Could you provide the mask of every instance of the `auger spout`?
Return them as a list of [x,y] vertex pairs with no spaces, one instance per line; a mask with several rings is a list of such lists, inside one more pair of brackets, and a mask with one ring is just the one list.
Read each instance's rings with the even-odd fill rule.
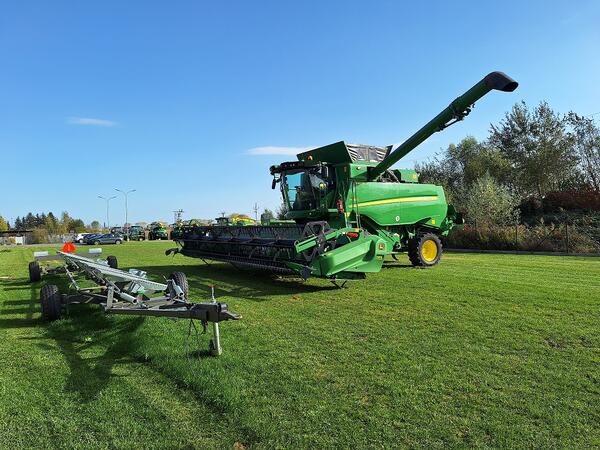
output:
[[505,92],[513,92],[519,84],[514,80],[502,72],[495,71],[489,74],[462,95],[457,98],[446,108],[430,121],[389,154],[383,161],[369,171],[369,180],[376,180],[393,165],[437,131],[440,131],[456,122],[461,120],[470,113],[473,104],[493,89]]

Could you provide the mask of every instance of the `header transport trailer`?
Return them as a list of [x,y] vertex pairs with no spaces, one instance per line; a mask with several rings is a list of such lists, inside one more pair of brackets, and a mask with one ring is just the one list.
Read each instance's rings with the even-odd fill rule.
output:
[[[42,318],[49,321],[59,320],[69,305],[85,303],[97,304],[108,314],[167,317],[175,319],[190,319],[188,334],[197,329],[193,320],[199,320],[206,331],[209,322],[212,323],[212,337],[209,342],[209,352],[214,355],[220,355],[222,351],[220,343],[219,321],[236,320],[241,317],[229,311],[226,303],[217,303],[214,296],[214,287],[210,285],[212,301],[199,303],[189,302],[189,286],[185,274],[181,272],[173,272],[164,284],[148,279],[146,272],[137,269],[119,270],[116,256],[109,256],[105,260],[100,258],[101,249],[91,249],[87,255],[74,253],[74,246],[69,243],[55,255],[50,255],[46,252],[34,252],[34,260],[29,265],[30,282],[39,282],[44,274],[65,273],[70,281],[69,292],[61,293],[57,285],[48,283],[42,286],[40,296]],[[82,285],[85,280],[91,280],[95,286],[87,287]]]
[[462,217],[448,204],[442,187],[430,184],[420,184],[415,170],[390,169],[393,165],[433,134],[463,119],[470,113],[475,102],[492,90],[513,92],[519,84],[502,72],[492,72],[458,98],[398,147],[349,144],[343,141],[297,154],[298,161],[286,162],[271,167],[273,190],[279,183],[284,203],[288,210],[285,218],[295,221],[291,224],[236,227],[220,226],[184,226],[175,239],[179,247],[166,251],[193,257],[231,262],[232,264],[265,269],[275,272],[297,274],[305,278],[316,276],[332,280],[364,278],[366,273],[379,271],[388,255],[394,257],[403,252],[407,252],[412,265],[424,267],[437,265],[442,255],[441,239],[456,225],[462,224]]

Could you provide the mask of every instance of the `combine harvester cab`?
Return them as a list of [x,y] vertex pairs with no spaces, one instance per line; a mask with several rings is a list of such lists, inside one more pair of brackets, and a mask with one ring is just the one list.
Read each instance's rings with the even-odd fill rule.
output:
[[407,252],[412,265],[425,267],[437,265],[442,253],[441,239],[456,225],[462,224],[462,218],[447,201],[442,186],[419,183],[418,175],[414,170],[390,169],[393,165],[433,134],[463,119],[469,114],[475,102],[492,90],[513,92],[519,84],[501,72],[492,72],[461,96],[398,147],[384,147],[349,144],[343,141],[298,154],[298,161],[286,162],[269,168],[273,178],[272,188],[279,186],[288,211],[286,218],[295,222],[270,225],[236,227],[226,226],[184,226],[176,241],[182,248],[172,249],[167,253],[178,252],[191,257],[229,262],[236,265],[266,269],[274,272],[297,274],[305,278],[313,276],[336,280],[364,278],[365,274],[381,270],[385,257]]

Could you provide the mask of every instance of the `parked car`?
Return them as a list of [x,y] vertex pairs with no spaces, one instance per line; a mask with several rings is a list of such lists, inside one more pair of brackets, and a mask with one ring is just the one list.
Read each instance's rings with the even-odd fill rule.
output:
[[73,242],[77,242],[78,243],[83,244],[92,233],[77,233],[73,238]]
[[105,233],[88,233],[84,239],[84,243],[89,245],[93,238],[99,236],[100,236]]
[[90,245],[111,244],[121,244],[124,239],[122,235],[117,233],[106,233],[108,234],[95,235],[87,239],[86,243]]

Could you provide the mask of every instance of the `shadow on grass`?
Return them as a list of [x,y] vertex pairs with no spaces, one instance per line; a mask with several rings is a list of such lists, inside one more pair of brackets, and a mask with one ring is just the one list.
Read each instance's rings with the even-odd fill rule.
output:
[[[69,319],[52,323],[46,330],[47,336],[55,341],[57,347],[63,355],[71,371],[64,386],[66,391],[77,393],[83,402],[88,402],[95,399],[102,390],[106,388],[111,378],[115,376],[113,370],[115,365],[136,362],[132,335],[144,322],[143,316],[117,322],[92,306],[78,306],[76,315],[71,312]],[[52,349],[52,345],[41,343],[40,347]]]
[[22,314],[26,317],[8,318],[0,318],[0,329],[16,328],[31,327],[39,325],[39,321],[34,318],[34,314],[39,312],[39,292],[43,283],[30,283],[28,279],[23,278],[7,281],[2,283],[4,291],[29,291],[29,299],[5,300],[2,303],[2,308],[0,315],[9,315]]
[[198,349],[191,351],[187,352],[187,357],[190,359],[194,360],[199,359],[212,358],[213,356],[209,350],[203,349]]
[[383,264],[382,269],[414,269],[415,267],[411,264],[404,264],[400,263],[388,262],[387,261]]
[[168,277],[172,271],[181,271],[185,272],[192,288],[197,281],[204,288],[209,285],[215,285],[215,296],[226,295],[253,301],[266,301],[271,296],[338,290],[338,288],[326,280],[316,279],[305,282],[300,278],[291,276],[279,276],[265,271],[236,268],[228,264],[218,263],[203,264],[195,265],[187,265],[183,266],[171,265],[136,267],[153,275],[162,275]]
[[[11,328],[29,327],[36,331],[18,338],[32,342],[44,351],[48,351],[52,358],[57,358],[58,351],[68,366],[68,373],[64,375],[64,391],[75,395],[84,404],[96,401],[103,391],[110,389],[112,379],[127,375],[126,371],[135,370],[135,365],[141,364],[148,365],[148,357],[141,357],[137,351],[140,341],[139,329],[145,321],[144,317],[117,317],[105,314],[97,305],[71,305],[64,319],[51,323],[44,322],[40,317],[39,292],[42,285],[48,283],[58,285],[61,292],[67,292],[68,285],[60,280],[49,277],[41,282],[32,284],[27,279],[15,280],[12,284],[16,291],[19,287],[21,291],[17,299],[2,301],[0,313],[7,317],[0,318],[0,328]],[[190,388],[179,368],[161,365],[150,364],[151,369],[159,374],[166,376],[180,388],[182,400],[190,394],[224,422],[230,420],[230,407],[217,398],[208,398],[201,390]],[[203,349],[193,347],[199,342],[196,336],[190,336],[189,350],[184,352],[192,365],[194,360],[213,358],[209,351],[205,349],[207,342],[203,338],[201,342]],[[255,430],[240,423],[235,423],[238,432],[245,442],[258,442],[259,438]],[[175,268],[168,266],[163,269],[168,273]],[[152,407],[146,404],[139,407]]]
[[74,305],[70,307],[67,318],[50,324],[43,322],[39,315],[40,309],[39,291],[43,284],[57,284],[61,292],[67,292],[68,285],[63,278],[48,276],[42,282],[30,283],[27,279],[11,280],[9,290],[29,291],[29,299],[7,300],[3,302],[0,314],[7,317],[0,318],[0,329],[17,328],[28,328],[44,326],[43,336],[24,337],[23,339],[39,341],[38,345],[43,349],[61,351],[70,369],[65,386],[66,391],[77,393],[83,402],[90,402],[106,387],[113,374],[114,365],[134,362],[134,340],[132,335],[143,322],[143,317],[131,318],[127,320],[117,321],[103,313],[96,305]]

